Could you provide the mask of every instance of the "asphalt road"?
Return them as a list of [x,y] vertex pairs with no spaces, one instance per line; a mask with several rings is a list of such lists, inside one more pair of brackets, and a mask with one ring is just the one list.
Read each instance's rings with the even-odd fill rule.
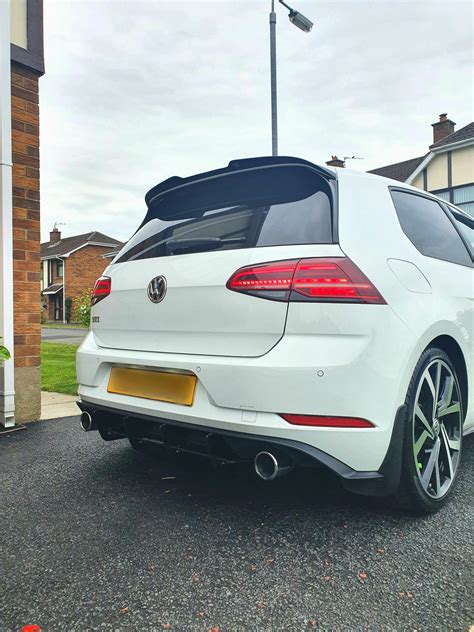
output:
[[200,460],[180,457],[160,462],[134,452],[123,440],[105,444],[96,433],[81,433],[76,417],[39,423],[0,439],[0,631],[20,630],[22,625],[37,624],[46,630],[218,630],[307,630],[316,629],[464,630],[472,620],[472,553],[474,441],[466,440],[462,475],[451,505],[439,514],[421,519],[399,513],[393,506],[345,494],[334,479],[317,472],[295,473],[269,484],[260,483],[240,467],[216,471]]
[[62,328],[55,328],[41,327],[41,339],[45,341],[79,345],[88,333],[88,329],[68,327]]

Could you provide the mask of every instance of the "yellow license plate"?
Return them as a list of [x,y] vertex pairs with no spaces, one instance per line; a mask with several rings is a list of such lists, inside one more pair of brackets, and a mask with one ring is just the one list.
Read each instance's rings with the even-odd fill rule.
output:
[[189,406],[193,403],[196,381],[196,376],[192,375],[150,370],[145,370],[130,368],[112,367],[108,385],[108,392]]

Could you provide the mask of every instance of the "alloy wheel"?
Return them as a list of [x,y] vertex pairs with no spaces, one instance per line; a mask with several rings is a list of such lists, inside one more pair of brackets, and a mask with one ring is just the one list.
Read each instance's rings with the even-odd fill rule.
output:
[[442,360],[438,359],[431,362],[424,371],[418,384],[413,413],[413,452],[418,479],[423,489],[430,498],[439,500],[448,492],[454,480],[460,457],[462,434],[462,408],[458,382],[451,368]]

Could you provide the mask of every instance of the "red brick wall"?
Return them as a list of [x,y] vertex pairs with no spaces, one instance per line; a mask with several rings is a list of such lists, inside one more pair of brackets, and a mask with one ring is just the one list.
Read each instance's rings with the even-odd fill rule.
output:
[[40,195],[38,76],[17,64],[11,63],[13,180],[13,259],[14,281],[14,331],[16,376],[15,381],[17,420],[37,418],[40,398],[39,388],[31,391],[28,387],[39,386],[40,346]]
[[102,275],[105,269],[110,263],[110,259],[104,259],[103,255],[110,251],[111,247],[87,246],[71,254],[65,261],[65,297],[73,299],[73,305],[72,312],[74,316],[75,304],[74,299],[85,290],[92,291],[96,280]]

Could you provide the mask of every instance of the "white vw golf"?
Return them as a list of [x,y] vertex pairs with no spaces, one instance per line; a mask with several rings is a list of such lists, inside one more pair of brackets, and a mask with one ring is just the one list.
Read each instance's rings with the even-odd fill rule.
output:
[[136,449],[158,444],[174,450],[205,455],[220,462],[251,462],[260,478],[270,480],[299,466],[323,466],[335,472],[349,491],[369,495],[396,495],[405,507],[430,513],[443,505],[452,489],[461,461],[463,435],[474,429],[473,378],[474,280],[473,258],[474,222],[469,215],[434,196],[384,178],[343,169],[328,169],[294,157],[234,160],[225,168],[185,178],[173,177],[154,187],[145,197],[148,209],[141,226],[97,282],[93,293],[92,328],[77,354],[82,429],[99,431],[104,440],[127,438]]

